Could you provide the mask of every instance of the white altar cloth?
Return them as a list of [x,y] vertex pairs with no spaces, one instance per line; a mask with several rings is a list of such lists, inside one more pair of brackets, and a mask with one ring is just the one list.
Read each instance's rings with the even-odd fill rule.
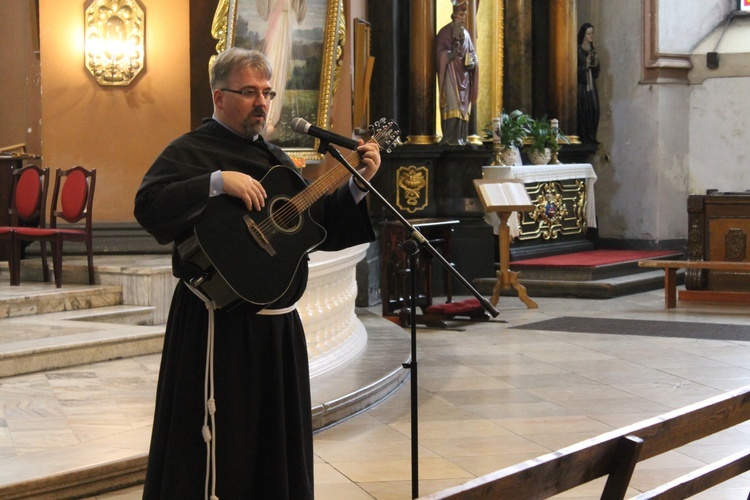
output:
[[[597,227],[596,218],[594,186],[597,176],[591,164],[550,164],[546,165],[482,166],[484,179],[490,180],[513,179],[519,179],[526,183],[585,178],[585,190],[587,202],[585,215],[588,227]],[[517,217],[513,215],[508,220],[511,238],[519,237],[520,231]],[[497,214],[489,213],[484,219],[493,226],[496,234],[500,220]]]

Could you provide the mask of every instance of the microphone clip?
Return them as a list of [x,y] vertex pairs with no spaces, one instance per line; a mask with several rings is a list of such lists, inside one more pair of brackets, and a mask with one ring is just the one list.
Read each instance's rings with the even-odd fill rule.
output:
[[317,150],[318,154],[325,155],[328,151],[329,153],[329,141],[324,139],[318,138],[319,144]]

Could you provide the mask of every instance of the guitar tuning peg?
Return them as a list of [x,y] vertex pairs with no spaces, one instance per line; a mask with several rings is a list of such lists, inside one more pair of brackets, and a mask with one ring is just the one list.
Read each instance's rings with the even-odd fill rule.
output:
[[397,147],[403,145],[398,136],[397,135],[396,137],[389,141],[388,148],[387,146],[386,152],[391,153],[395,147]]

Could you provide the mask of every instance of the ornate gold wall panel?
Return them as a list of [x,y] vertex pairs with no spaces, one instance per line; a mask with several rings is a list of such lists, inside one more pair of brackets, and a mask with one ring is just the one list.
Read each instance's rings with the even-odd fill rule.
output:
[[585,234],[588,227],[585,215],[586,202],[585,179],[570,179],[572,180],[550,181],[524,184],[528,193],[536,208],[531,212],[524,213],[520,221],[520,233],[518,237],[520,241],[529,241],[537,239],[554,240],[562,236]]
[[396,174],[396,204],[398,209],[410,213],[414,213],[419,210],[423,210],[429,203],[429,172],[426,166],[419,167],[412,165],[407,167],[399,167]]

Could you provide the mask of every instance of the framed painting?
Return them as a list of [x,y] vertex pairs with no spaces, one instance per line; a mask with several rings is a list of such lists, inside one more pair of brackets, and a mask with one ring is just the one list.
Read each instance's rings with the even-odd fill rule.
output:
[[233,46],[260,50],[268,56],[273,70],[271,85],[278,95],[270,104],[266,130],[263,135],[269,141],[281,147],[291,156],[318,162],[322,157],[317,151],[318,141],[310,136],[293,132],[289,124],[293,117],[300,117],[323,129],[330,128],[332,98],[339,80],[345,34],[345,22],[343,18],[343,0],[219,0],[212,29],[212,36],[218,40],[217,52]]

